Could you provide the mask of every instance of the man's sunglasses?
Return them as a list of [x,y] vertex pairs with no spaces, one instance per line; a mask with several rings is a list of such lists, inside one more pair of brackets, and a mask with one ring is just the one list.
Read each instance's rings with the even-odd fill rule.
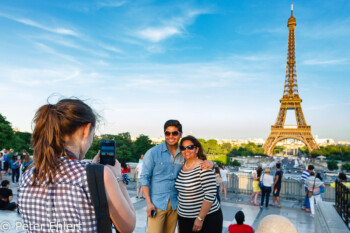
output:
[[188,145],[187,147],[181,146],[180,145],[180,150],[183,151],[187,150],[185,149],[193,150],[197,147],[194,145]]
[[171,135],[175,136],[179,136],[180,132],[178,131],[168,132],[170,131],[165,131],[164,134],[165,132],[165,136],[170,136]]

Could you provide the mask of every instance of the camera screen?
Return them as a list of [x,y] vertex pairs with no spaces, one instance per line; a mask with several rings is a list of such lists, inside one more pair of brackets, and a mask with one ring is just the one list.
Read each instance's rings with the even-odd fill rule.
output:
[[101,155],[104,156],[113,156],[115,155],[115,151],[114,146],[108,146],[102,145],[101,148]]

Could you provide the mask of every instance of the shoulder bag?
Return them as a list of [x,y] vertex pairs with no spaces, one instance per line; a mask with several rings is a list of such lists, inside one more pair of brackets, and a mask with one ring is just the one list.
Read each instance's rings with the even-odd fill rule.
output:
[[307,191],[306,196],[309,198],[311,198],[313,194],[313,192],[315,186],[316,176],[314,182],[313,186],[312,191],[308,190]]
[[264,177],[264,173],[260,181],[259,182],[259,187],[262,188],[264,187],[263,181]]

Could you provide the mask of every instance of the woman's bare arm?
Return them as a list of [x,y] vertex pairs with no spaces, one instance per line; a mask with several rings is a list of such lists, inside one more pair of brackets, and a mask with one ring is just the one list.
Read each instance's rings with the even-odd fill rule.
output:
[[[136,216],[134,208],[129,196],[127,192],[125,184],[121,181],[117,181],[116,178],[119,177],[121,178],[120,169],[120,165],[116,160],[116,166],[112,167],[113,166],[105,166],[104,171],[104,179],[107,197],[110,214],[111,219],[116,228],[122,233],[130,233],[134,230],[136,222]],[[118,169],[120,174],[118,177]]]

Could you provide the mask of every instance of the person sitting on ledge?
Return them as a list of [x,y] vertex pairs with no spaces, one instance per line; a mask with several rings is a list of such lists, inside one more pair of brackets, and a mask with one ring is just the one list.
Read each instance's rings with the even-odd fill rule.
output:
[[253,233],[254,231],[254,229],[250,226],[246,224],[243,224],[243,223],[245,220],[245,216],[243,212],[242,211],[238,211],[235,216],[235,217],[237,224],[233,224],[229,225],[228,229],[229,233]]
[[3,210],[13,210],[17,208],[17,203],[15,202],[11,202],[11,201],[13,197],[12,191],[9,187],[10,182],[7,180],[3,180],[1,183],[2,188],[0,188],[0,209]]
[[[350,188],[350,182],[347,182],[347,177],[345,173],[339,173],[338,177],[340,182],[344,184],[347,188]],[[335,188],[335,182],[333,182],[330,186],[331,188]]]
[[256,231],[256,233],[297,233],[297,231],[294,225],[291,221],[284,217],[279,215],[269,215],[267,216],[261,220]]

